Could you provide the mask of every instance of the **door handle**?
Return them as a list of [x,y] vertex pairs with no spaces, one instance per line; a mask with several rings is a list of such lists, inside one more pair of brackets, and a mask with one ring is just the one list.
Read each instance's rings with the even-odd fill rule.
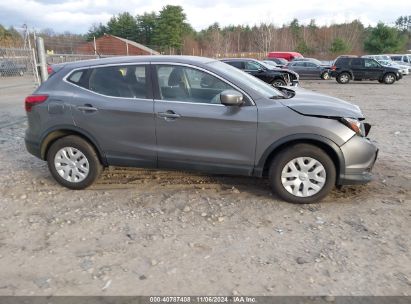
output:
[[77,106],[77,109],[80,111],[90,111],[94,112],[99,110],[98,109],[89,104],[85,104],[84,106]]
[[176,119],[181,117],[181,115],[174,112],[174,111],[169,110],[165,112],[161,112],[157,113],[157,116],[162,118],[169,119]]

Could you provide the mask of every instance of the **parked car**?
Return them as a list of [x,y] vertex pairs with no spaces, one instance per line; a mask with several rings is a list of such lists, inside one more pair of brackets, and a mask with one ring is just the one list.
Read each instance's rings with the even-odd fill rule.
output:
[[263,63],[270,66],[274,68],[282,68],[282,66],[277,65],[274,61],[268,60],[262,60]]
[[23,76],[27,69],[25,65],[15,63],[15,62],[8,60],[2,60],[4,61],[0,61],[0,76]]
[[375,60],[370,58],[350,57],[339,57],[335,62],[331,69],[330,74],[333,77],[335,77],[338,83],[345,84],[350,82],[350,80],[377,80],[381,83],[392,84],[403,77],[397,68],[383,66]]
[[300,78],[302,79],[304,78],[309,79],[316,78],[320,78],[325,80],[330,79],[329,70],[330,68],[326,66],[322,66],[320,61],[316,60],[319,62],[308,60],[299,60],[295,61],[296,60],[292,61],[287,64],[286,68],[294,71],[299,74]]
[[269,58],[282,58],[288,60],[286,61],[291,61],[295,59],[296,58],[304,58],[302,57],[304,56],[297,52],[269,52],[267,56]]
[[384,66],[393,67],[399,69],[400,73],[403,75],[408,75],[411,68],[411,67],[406,65],[402,65],[395,61],[389,60],[377,60],[380,64]]
[[401,64],[404,64],[408,66],[411,66],[411,55],[409,54],[397,54],[393,55],[390,55],[391,60],[392,60]]
[[250,74],[274,86],[278,86],[297,85],[299,81],[299,75],[292,71],[285,69],[276,68],[263,63],[263,62],[254,59],[242,58],[230,58],[228,59],[222,59],[221,61],[226,63]]
[[25,107],[28,119],[25,141],[28,151],[48,163],[49,170],[57,182],[70,189],[83,189],[91,185],[107,165],[162,168],[262,177],[268,177],[270,185],[277,195],[287,201],[298,203],[310,203],[319,201],[336,185],[365,183],[371,180],[371,171],[379,151],[367,137],[370,128],[358,107],[342,100],[297,88],[275,88],[223,62],[203,57],[167,56],[136,56],[132,57],[117,57],[68,63],[51,67],[56,72],[31,95],[26,98]]
[[269,58],[266,58],[262,61],[270,61],[276,63],[278,67],[282,68],[286,65],[287,65],[289,61],[283,58],[278,58],[273,57]]
[[364,55],[360,57],[365,58],[370,58],[378,61],[382,60],[386,60],[387,62],[387,60],[391,61],[392,60],[389,55]]

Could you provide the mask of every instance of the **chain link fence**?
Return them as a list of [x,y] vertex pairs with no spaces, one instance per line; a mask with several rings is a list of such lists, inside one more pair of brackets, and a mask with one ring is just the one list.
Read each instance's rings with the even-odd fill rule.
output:
[[39,79],[36,64],[35,54],[34,49],[24,48],[0,48],[0,87],[15,85],[39,85]]

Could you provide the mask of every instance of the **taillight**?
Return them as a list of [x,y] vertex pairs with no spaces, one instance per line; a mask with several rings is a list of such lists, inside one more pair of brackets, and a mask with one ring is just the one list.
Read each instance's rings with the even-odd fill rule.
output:
[[336,66],[335,65],[331,67],[331,70],[334,71],[336,70]]
[[48,99],[48,95],[31,95],[25,98],[25,109],[28,113],[29,112],[33,109],[31,108],[36,105],[44,102]]
[[51,65],[48,65],[47,68],[48,75],[50,75],[54,73],[54,71]]

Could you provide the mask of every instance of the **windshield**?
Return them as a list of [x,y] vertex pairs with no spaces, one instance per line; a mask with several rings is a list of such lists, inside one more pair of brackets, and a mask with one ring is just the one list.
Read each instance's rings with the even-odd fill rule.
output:
[[227,64],[220,61],[214,61],[209,63],[210,67],[211,66],[220,72],[224,74],[230,75],[230,77],[234,78],[236,82],[238,82],[253,89],[258,92],[262,95],[267,98],[271,98],[275,96],[284,97],[284,94],[283,94],[272,86],[253,76],[249,74]]
[[263,66],[268,69],[273,69],[273,65],[271,65],[263,61],[260,61],[256,60],[257,62]]

